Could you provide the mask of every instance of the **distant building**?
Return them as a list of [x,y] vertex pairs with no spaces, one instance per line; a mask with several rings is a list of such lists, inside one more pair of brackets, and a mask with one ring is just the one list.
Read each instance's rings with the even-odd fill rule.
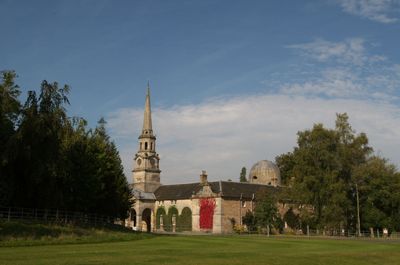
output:
[[[142,132],[139,138],[139,149],[134,157],[133,180],[133,191],[132,206],[129,218],[125,221],[126,225],[136,230],[147,231],[162,231],[179,232],[190,231],[197,232],[228,233],[232,232],[233,223],[240,224],[247,211],[253,211],[256,194],[268,192],[277,192],[281,183],[279,170],[275,164],[266,160],[259,161],[251,168],[249,176],[249,183],[245,183],[226,181],[208,181],[206,172],[202,171],[199,182],[184,184],[162,185],[160,181],[160,159],[156,151],[156,137],[153,132],[151,115],[150,92],[148,87],[145,103],[144,118]],[[286,210],[281,207],[281,212]]]

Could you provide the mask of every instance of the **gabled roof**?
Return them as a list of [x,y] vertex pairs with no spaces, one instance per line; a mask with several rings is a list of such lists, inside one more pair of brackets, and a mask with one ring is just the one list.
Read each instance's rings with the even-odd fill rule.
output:
[[[187,184],[181,184],[165,185],[161,185],[154,193],[156,197],[157,200],[172,200],[189,199],[201,189],[200,183],[189,183]],[[215,191],[211,186],[211,190],[212,189],[214,193]]]
[[[233,198],[238,199],[242,196],[242,199],[251,199],[259,193],[262,192],[269,192],[273,193],[278,191],[280,188],[267,185],[246,183],[235,182],[225,181],[217,181],[215,182],[208,182],[213,192],[225,198]],[[154,193],[157,200],[174,200],[189,199],[198,192],[199,192],[202,187],[198,181],[197,183],[180,184],[168,185],[161,185]]]

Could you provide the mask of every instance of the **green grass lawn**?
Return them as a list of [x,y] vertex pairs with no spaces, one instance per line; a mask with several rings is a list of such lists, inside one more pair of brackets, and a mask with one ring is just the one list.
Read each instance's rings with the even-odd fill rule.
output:
[[136,233],[126,228],[114,225],[92,227],[86,226],[77,226],[65,224],[48,224],[37,222],[28,222],[14,221],[10,222],[0,221],[0,247],[34,246],[40,245],[73,244],[111,242],[115,242],[139,240],[154,237],[150,234],[144,233]]
[[310,265],[317,264],[400,264],[400,244],[395,242],[375,241],[338,240],[324,239],[319,240],[313,239],[268,238],[261,236],[157,236],[146,239],[131,241],[99,243],[44,245],[38,246],[0,247],[0,264],[109,264],[183,264],[187,265],[194,264],[204,265],[213,264],[304,264]]

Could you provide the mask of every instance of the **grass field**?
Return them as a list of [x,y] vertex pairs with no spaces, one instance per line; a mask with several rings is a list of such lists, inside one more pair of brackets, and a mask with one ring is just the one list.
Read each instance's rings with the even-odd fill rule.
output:
[[132,241],[100,243],[51,245],[19,247],[0,247],[0,264],[36,264],[158,264],[183,264],[187,265],[196,264],[202,265],[213,264],[294,264],[336,264],[341,265],[352,264],[400,264],[400,243],[379,241],[381,242],[347,240],[271,238],[255,236],[156,236],[147,239]]
[[73,244],[111,242],[115,242],[139,240],[154,237],[150,234],[144,233],[137,233],[123,227],[111,225],[95,227],[81,226],[77,226],[62,224],[54,224],[16,221],[8,222],[0,221],[0,247],[7,247],[30,246],[64,244]]

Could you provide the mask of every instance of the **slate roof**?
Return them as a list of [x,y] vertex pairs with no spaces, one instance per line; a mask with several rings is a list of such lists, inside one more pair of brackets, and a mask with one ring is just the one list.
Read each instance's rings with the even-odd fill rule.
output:
[[154,193],[140,191],[140,190],[133,189],[132,191],[133,195],[133,197],[143,200],[156,200],[156,198],[154,194]]
[[[220,195],[225,198],[239,199],[241,197],[244,199],[253,199],[253,193],[255,197],[259,192],[269,192],[276,193],[280,188],[267,185],[246,183],[235,182],[225,181],[217,181],[215,182],[209,182],[210,187],[213,192]],[[154,193],[157,200],[174,200],[189,199],[200,190],[202,187],[199,182],[196,183],[181,184],[167,185],[161,185]]]

